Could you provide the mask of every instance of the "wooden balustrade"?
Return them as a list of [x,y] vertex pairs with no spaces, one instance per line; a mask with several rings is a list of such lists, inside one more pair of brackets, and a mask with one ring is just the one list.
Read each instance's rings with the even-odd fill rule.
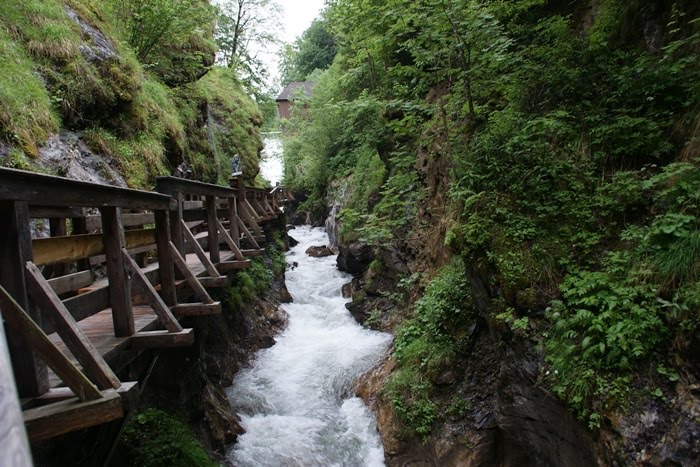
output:
[[[0,340],[0,373],[10,371],[3,359],[10,355],[18,393],[25,401],[25,418],[30,439],[40,439],[112,420],[133,406],[138,389],[137,382],[121,382],[115,374],[142,349],[190,345],[194,338],[192,330],[183,328],[177,319],[184,316],[202,316],[220,313],[222,307],[209,296],[207,287],[222,287],[230,282],[226,272],[250,266],[247,257],[260,254],[264,239],[262,223],[279,215],[292,194],[280,186],[270,191],[244,186],[241,176],[233,179],[231,188],[170,177],[157,179],[157,193],[75,181],[53,176],[0,168],[0,255],[0,307],[7,331],[7,353]],[[44,219],[48,219],[49,237],[31,238]],[[199,297],[200,303],[177,303],[181,298]],[[0,433],[17,418],[0,421]],[[0,406],[7,406],[7,394],[0,394]],[[119,356],[127,349],[134,351],[128,359]],[[23,450],[14,433],[11,443]],[[106,270],[106,277],[100,277],[99,270]]]

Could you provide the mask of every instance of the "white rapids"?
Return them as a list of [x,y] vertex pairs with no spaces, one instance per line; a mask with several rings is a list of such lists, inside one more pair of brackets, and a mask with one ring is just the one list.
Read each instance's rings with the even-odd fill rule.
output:
[[240,418],[245,432],[228,453],[229,460],[238,467],[255,466],[384,466],[384,454],[374,415],[352,391],[351,386],[354,380],[377,363],[390,343],[391,335],[368,330],[359,326],[344,306],[347,301],[341,296],[341,288],[351,277],[336,268],[336,257],[312,258],[304,253],[309,246],[327,244],[327,236],[321,228],[300,227],[289,232],[300,243],[287,253],[287,264],[299,263],[294,269],[288,268],[285,282],[295,302],[282,306],[289,316],[288,328],[277,337],[275,345],[258,353],[249,369],[240,371],[227,393]]

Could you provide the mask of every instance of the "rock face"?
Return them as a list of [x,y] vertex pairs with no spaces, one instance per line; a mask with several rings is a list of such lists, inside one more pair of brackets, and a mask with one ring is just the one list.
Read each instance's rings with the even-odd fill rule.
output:
[[37,162],[41,165],[52,170],[59,175],[76,180],[122,187],[126,187],[127,183],[120,173],[114,159],[106,156],[96,154],[89,149],[81,139],[81,133],[69,131],[62,131],[58,134],[50,136],[46,143],[40,148]]
[[370,263],[374,257],[372,249],[369,245],[358,242],[354,242],[347,246],[343,245],[339,245],[339,255],[337,261],[337,265],[339,269],[354,275],[359,275],[364,273],[368,268]]
[[308,256],[315,257],[322,257],[331,256],[334,254],[327,246],[323,245],[324,246],[312,246],[308,248],[305,252]]

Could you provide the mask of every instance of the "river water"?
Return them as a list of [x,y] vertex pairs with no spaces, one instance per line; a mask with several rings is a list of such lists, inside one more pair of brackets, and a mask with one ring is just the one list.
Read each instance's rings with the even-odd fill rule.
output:
[[294,269],[287,269],[286,284],[295,302],[282,306],[289,316],[288,328],[277,337],[275,345],[258,353],[251,367],[239,373],[228,391],[228,396],[237,410],[246,431],[229,452],[229,458],[236,466],[384,466],[384,455],[374,415],[361,400],[353,395],[351,387],[354,380],[377,363],[390,343],[391,335],[368,330],[359,326],[344,306],[347,301],[341,295],[341,286],[350,280],[350,276],[337,270],[336,257],[312,258],[304,253],[309,246],[327,244],[327,236],[321,228],[300,227],[289,232],[300,243],[287,253],[287,264],[299,263]]

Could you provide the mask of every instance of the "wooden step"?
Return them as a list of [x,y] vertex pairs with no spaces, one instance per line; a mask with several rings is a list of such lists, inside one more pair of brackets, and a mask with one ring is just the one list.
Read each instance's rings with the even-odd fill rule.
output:
[[178,317],[189,316],[208,316],[221,314],[221,302],[215,302],[210,304],[200,303],[179,304],[171,307],[172,312]]
[[228,276],[210,277],[201,277],[201,276],[197,278],[202,285],[206,288],[221,288],[225,287],[229,284],[229,280]]
[[102,392],[102,397],[81,403],[78,398],[73,398],[41,407],[25,410],[23,416],[29,439],[33,441],[43,440],[73,431],[98,425],[123,417],[122,400],[117,390],[109,389]]
[[251,260],[246,260],[244,261],[229,261],[218,263],[216,265],[217,269],[220,273],[224,273],[228,271],[235,270],[240,270],[249,268],[251,264]]
[[130,345],[132,349],[140,350],[147,349],[155,349],[177,347],[183,347],[190,346],[194,341],[194,334],[193,329],[188,328],[178,332],[169,332],[164,330],[152,331],[145,331],[139,332],[129,337]]

